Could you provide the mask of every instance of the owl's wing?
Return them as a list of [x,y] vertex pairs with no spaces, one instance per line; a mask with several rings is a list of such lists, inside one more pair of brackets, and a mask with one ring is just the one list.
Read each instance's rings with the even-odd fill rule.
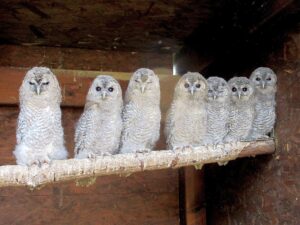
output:
[[174,126],[175,118],[174,114],[175,110],[175,106],[172,102],[170,109],[168,110],[166,119],[164,133],[168,143],[169,137],[170,139],[171,132]]
[[133,103],[131,102],[127,102],[129,103],[125,105],[122,113],[123,125],[122,136],[122,140],[123,142],[130,138],[131,128],[133,125],[134,127],[134,121],[137,113],[137,109]]
[[87,136],[87,133],[89,129],[92,118],[91,117],[91,113],[89,109],[87,109],[82,115],[79,120],[76,127],[75,136],[75,155],[79,153],[81,151],[85,149],[86,140]]
[[157,110],[155,110],[155,123],[153,127],[153,131],[152,136],[150,143],[150,149],[153,149],[155,146],[157,141],[159,140],[160,136],[161,117],[161,112],[159,106]]
[[26,121],[26,116],[25,118],[24,112],[21,111],[18,118],[17,133],[16,137],[17,139],[17,143],[20,143],[24,138],[26,131],[28,128],[28,121]]

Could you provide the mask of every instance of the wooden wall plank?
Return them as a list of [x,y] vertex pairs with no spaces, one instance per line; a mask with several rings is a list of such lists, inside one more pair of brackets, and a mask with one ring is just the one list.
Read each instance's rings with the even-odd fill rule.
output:
[[[126,90],[129,78],[133,73],[119,72],[110,72],[71,70],[53,69],[54,74],[57,75],[62,91],[63,99],[62,106],[69,106],[80,107],[84,106],[86,95],[92,81],[97,75],[104,74],[108,74],[113,76],[118,79],[122,88],[124,94]],[[25,74],[29,68],[0,67],[0,104],[9,105],[14,105],[18,104],[18,90],[21,84]],[[166,74],[158,73],[161,82],[162,100],[163,111],[166,111],[172,98],[173,94],[173,89],[175,85],[178,80],[178,76],[173,76],[170,74]]]
[[128,72],[133,72],[136,68],[145,67],[156,70],[162,68],[165,70],[172,71],[172,54],[154,53],[127,52],[121,51],[107,51],[72,48],[46,47],[37,46],[0,45],[0,66],[9,67],[22,67],[45,66],[56,69],[86,70]]
[[129,177],[123,177],[111,176],[99,178],[95,184],[89,187],[80,187],[75,185],[75,182],[70,182],[58,185],[50,185],[38,190],[30,190],[23,188],[4,188],[0,189],[0,224],[27,224],[36,225],[45,224],[84,225],[88,224],[93,225],[118,225],[122,224],[127,225],[175,225],[179,223],[178,210],[178,199],[177,170],[161,170],[161,171],[138,173]]

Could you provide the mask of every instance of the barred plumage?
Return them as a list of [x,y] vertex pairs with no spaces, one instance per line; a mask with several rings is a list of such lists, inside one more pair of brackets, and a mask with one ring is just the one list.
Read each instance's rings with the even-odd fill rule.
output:
[[271,132],[274,127],[275,122],[276,118],[275,108],[276,104],[275,100],[277,77],[273,70],[269,68],[265,67],[260,67],[255,70],[251,74],[250,78],[255,85],[256,90],[255,111],[255,119],[254,117],[253,125],[250,136],[253,139],[268,138],[268,134]]
[[219,144],[223,143],[224,139],[228,132],[228,127],[230,107],[230,92],[229,87],[227,83],[223,78],[217,77],[211,77],[207,79],[208,84],[207,105],[207,131],[205,140],[205,144]]
[[227,82],[231,91],[231,101],[229,123],[229,129],[228,134],[225,138],[225,142],[232,142],[244,140],[248,140],[254,117],[254,112],[255,90],[254,85],[251,80],[245,77],[234,77]]
[[141,68],[136,71],[131,78],[125,96],[125,106],[123,112],[123,128],[121,142],[121,153],[125,153],[141,151],[148,151],[153,149],[160,135],[160,122],[161,118],[160,103],[160,91],[159,78],[151,69]]
[[61,111],[60,107],[61,97],[61,90],[54,74],[47,67],[35,67],[30,70],[27,73],[20,88],[20,112],[18,120],[17,135],[17,144],[14,153],[18,165],[25,165],[29,166],[35,164],[40,165],[44,163],[48,163],[52,160],[57,159],[66,159],[68,154],[64,146],[63,129],[61,123]]
[[197,146],[203,144],[207,126],[206,98],[207,92],[207,83],[205,79],[201,74],[188,72],[187,74],[183,75],[178,82],[176,86],[172,103],[170,108],[167,114],[165,129],[165,134],[167,142],[168,149],[173,149],[178,147],[193,146]]
[[86,103],[84,111],[80,118],[76,128],[75,137],[75,158],[92,158],[96,156],[114,154],[118,152],[119,145],[122,127],[121,111],[123,105],[121,88],[118,82],[113,77],[106,75],[101,75],[96,77],[91,86],[87,95]]

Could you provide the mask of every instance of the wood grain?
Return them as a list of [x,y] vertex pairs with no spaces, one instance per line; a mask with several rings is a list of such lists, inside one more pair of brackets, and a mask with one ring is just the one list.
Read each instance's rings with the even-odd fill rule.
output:
[[209,5],[205,2],[190,0],[178,0],[171,4],[162,0],[153,2],[136,0],[130,1],[102,1],[90,0],[88,5],[82,0],[75,2],[58,2],[53,0],[46,2],[42,2],[30,1],[22,2],[14,0],[2,0],[0,6],[1,14],[0,23],[2,30],[0,37],[3,42],[13,44],[53,46],[102,49],[113,51],[134,51],[171,52],[175,51],[183,41],[198,25],[202,19],[208,19],[211,12],[206,9],[215,5]]
[[152,69],[159,72],[163,69],[165,71],[169,71],[168,73],[172,74],[172,54],[168,53],[158,53],[115,51],[108,51],[88,49],[72,48],[47,47],[45,46],[30,46],[8,45],[0,45],[0,66],[5,67],[23,67],[27,68],[35,66],[46,66],[53,69],[80,70],[89,71],[103,71],[126,72],[130,73],[139,68],[144,67]]
[[127,225],[179,225],[178,206],[178,186],[177,182],[178,176],[177,170],[162,170],[158,171],[140,173],[127,177],[110,176],[99,178],[95,184],[89,187],[80,187],[75,185],[75,182],[69,182],[61,184],[50,185],[41,189],[30,190],[25,188],[18,187],[0,188],[0,225],[11,224],[19,225],[23,224],[38,225],[42,224],[49,225],[55,224],[70,225],[76,224],[77,225],[118,225],[122,224]]

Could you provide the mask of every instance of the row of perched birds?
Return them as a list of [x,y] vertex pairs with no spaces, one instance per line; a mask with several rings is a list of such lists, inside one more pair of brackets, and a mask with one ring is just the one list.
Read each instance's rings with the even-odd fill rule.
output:
[[[275,123],[275,97],[277,77],[270,68],[260,67],[251,74],[250,79],[243,77],[234,77],[227,82],[221,77],[211,77],[206,80],[201,74],[194,72],[189,72],[182,76],[175,87],[173,100],[166,119],[165,132],[168,149],[183,148],[187,146],[216,145],[230,142],[255,140],[268,137]],[[75,158],[92,158],[97,156],[123,153],[152,151],[160,135],[161,112],[160,107],[160,86],[158,77],[151,69],[141,68],[134,72],[129,82],[123,103],[121,87],[116,79],[107,75],[100,75],[95,78],[87,94],[84,110],[76,126],[75,139]],[[30,166],[35,164],[40,165],[58,159],[66,159],[68,154],[65,148],[60,106],[62,96],[59,84],[54,74],[47,67],[35,67],[27,72],[20,88],[20,111],[17,130],[17,143],[14,153],[18,164]]]

